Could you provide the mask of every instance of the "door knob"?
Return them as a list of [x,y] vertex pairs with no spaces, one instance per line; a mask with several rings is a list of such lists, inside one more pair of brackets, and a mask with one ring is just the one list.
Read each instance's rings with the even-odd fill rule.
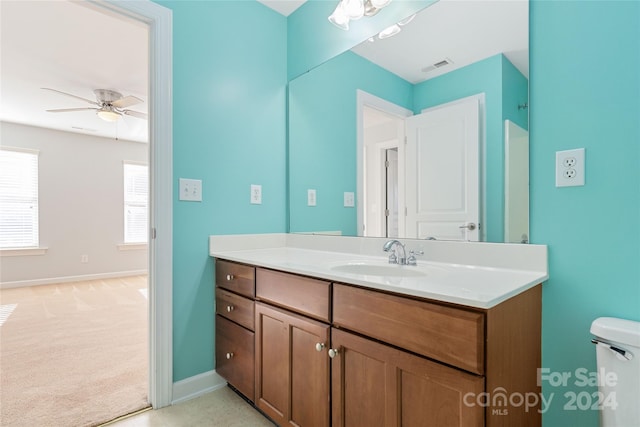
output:
[[320,352],[321,351],[325,348],[325,344],[323,343],[316,343],[315,347],[316,351]]
[[476,224],[471,222],[465,225],[460,226],[459,228],[463,229],[464,228],[469,229],[467,230],[472,231],[476,229]]
[[230,312],[234,310],[234,306],[232,305],[228,305],[226,308],[227,312]]
[[226,357],[228,360],[232,358],[233,358],[234,354],[233,352],[228,352],[230,353],[226,353]]
[[232,274],[227,274],[226,278],[228,282],[229,281],[232,281],[234,279],[234,275]]
[[329,349],[328,352],[329,357],[332,358],[336,357],[339,353],[339,349]]

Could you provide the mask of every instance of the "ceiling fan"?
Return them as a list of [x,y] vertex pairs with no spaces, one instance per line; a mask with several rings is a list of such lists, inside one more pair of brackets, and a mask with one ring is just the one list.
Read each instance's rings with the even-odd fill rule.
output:
[[96,97],[96,101],[94,101],[78,96],[50,88],[41,88],[43,89],[55,92],[87,102],[96,107],[88,107],[57,109],[51,109],[45,111],[54,113],[90,110],[95,110],[97,115],[102,119],[109,122],[114,122],[120,119],[124,115],[126,115],[142,119],[147,119],[147,114],[132,110],[126,108],[144,102],[144,101],[132,95],[124,96],[120,93],[116,91],[107,89],[96,89],[93,91]]

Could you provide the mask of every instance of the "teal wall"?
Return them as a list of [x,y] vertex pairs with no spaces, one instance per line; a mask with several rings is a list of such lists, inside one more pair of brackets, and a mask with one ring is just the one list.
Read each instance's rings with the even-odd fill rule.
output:
[[287,47],[288,55],[288,77],[292,79],[310,70],[328,60],[348,50],[389,26],[413,14],[433,3],[437,0],[395,0],[384,8],[384,13],[350,22],[350,26],[348,31],[343,30],[330,23],[327,19],[332,13],[338,4],[338,0],[308,0],[287,18],[288,33]]
[[[356,92],[358,88],[411,110],[413,101],[412,85],[408,82],[351,52],[346,52],[290,82],[289,91],[289,174],[290,230],[295,232],[306,231],[330,231],[341,230],[344,235],[357,235],[357,217],[355,208],[343,208],[343,191],[356,192],[356,147],[357,143],[356,132],[357,113]],[[307,207],[307,189],[317,189],[317,207]]]
[[522,105],[528,104],[529,90],[529,81],[506,57],[502,56],[502,121],[509,120],[526,130],[529,128],[528,121],[529,116],[528,112],[528,108],[518,108]]
[[[564,406],[568,401],[563,393],[595,392],[595,387],[580,387],[575,384],[575,370],[583,367],[594,373],[597,366],[589,329],[592,321],[601,315],[640,320],[640,1],[562,1],[534,0],[530,8],[530,47],[531,231],[532,243],[548,244],[549,250],[549,280],[543,287],[543,366],[554,372],[568,372],[573,374],[566,387],[554,387],[543,381],[543,393],[548,397],[554,394],[552,405],[543,418],[546,427],[569,426],[598,427],[598,412],[591,410],[565,410]],[[554,177],[555,151],[582,147],[586,149],[586,186],[556,188]]]
[[[208,235],[215,234],[286,232],[286,18],[255,1],[163,1],[158,3],[173,10],[173,112],[174,201],[173,208],[173,334],[174,382],[214,369],[214,329],[213,261],[208,254]],[[203,203],[178,201],[178,181],[181,177],[203,180]],[[262,184],[263,205],[250,205],[250,184]]]

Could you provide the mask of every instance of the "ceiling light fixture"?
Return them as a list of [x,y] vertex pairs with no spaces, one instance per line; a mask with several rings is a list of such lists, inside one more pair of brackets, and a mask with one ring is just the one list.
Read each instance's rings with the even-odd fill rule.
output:
[[372,16],[376,14],[383,8],[389,4],[392,0],[340,0],[336,8],[328,18],[330,22],[339,28],[345,30],[349,30],[349,22],[352,20],[357,20],[365,16]]
[[[379,33],[377,37],[382,40],[383,39],[391,37],[397,34],[401,31],[402,27],[408,24],[414,19],[416,15],[415,14],[398,22],[398,23],[386,28]],[[368,40],[370,41],[374,41],[373,37]]]
[[99,117],[105,121],[110,122],[115,122],[119,120],[121,116],[122,115],[113,108],[114,107],[108,106],[104,106],[103,108],[99,109],[96,113]]

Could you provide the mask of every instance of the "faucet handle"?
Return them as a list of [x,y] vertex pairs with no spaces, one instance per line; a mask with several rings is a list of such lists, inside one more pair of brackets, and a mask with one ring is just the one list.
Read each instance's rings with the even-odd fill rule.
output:
[[392,252],[389,256],[388,260],[389,264],[397,264],[398,262],[397,256],[396,256],[395,252]]
[[417,265],[417,262],[416,255],[422,255],[425,253],[421,250],[419,250],[413,251],[415,250],[410,250],[409,252],[409,256],[407,259],[407,265],[413,265],[413,266]]

